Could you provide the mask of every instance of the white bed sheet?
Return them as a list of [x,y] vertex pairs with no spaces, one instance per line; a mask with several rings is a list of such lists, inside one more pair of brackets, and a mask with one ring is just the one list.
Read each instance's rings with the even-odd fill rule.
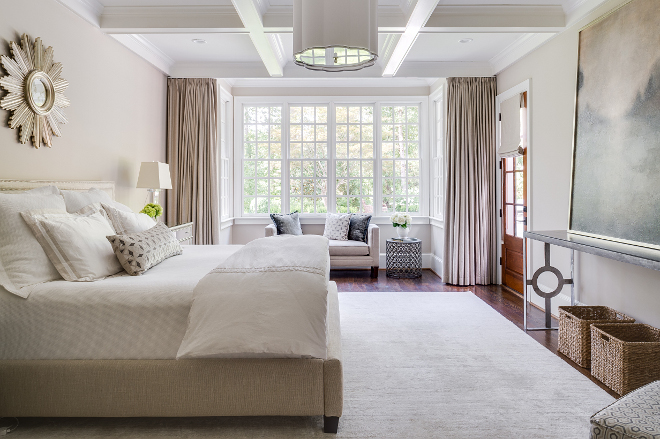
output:
[[193,290],[198,281],[242,246],[183,246],[183,254],[167,259],[141,276],[120,275],[95,282],[52,281],[34,286],[28,298],[24,299],[8,292],[0,286],[0,360],[15,359],[174,359],[186,331]]

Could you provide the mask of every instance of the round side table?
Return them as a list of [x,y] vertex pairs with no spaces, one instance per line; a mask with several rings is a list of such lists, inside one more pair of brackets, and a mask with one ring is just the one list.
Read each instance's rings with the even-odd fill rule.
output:
[[422,276],[422,241],[415,238],[407,238],[405,239],[387,239],[386,244],[386,276],[394,278],[418,278]]

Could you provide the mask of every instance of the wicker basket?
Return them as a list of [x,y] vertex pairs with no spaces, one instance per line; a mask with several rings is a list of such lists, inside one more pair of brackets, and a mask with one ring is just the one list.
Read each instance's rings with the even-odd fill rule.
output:
[[591,374],[597,379],[620,395],[624,395],[646,384],[660,379],[660,330],[649,325],[634,323],[627,323],[623,324],[597,324],[591,326],[592,350],[592,357]]
[[558,350],[579,365],[585,368],[589,368],[591,364],[591,332],[590,328],[591,324],[614,323],[634,323],[634,319],[606,306],[559,306],[559,335]]

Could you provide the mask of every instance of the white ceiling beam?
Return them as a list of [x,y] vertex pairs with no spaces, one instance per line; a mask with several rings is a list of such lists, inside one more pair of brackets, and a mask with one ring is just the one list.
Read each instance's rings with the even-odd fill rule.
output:
[[273,77],[279,77],[283,76],[283,67],[281,59],[275,51],[271,42],[264,30],[262,15],[260,5],[255,3],[256,0],[231,0],[241,19],[244,26],[249,32],[250,37],[268,72]]
[[105,7],[100,20],[101,29],[107,33],[139,34],[154,33],[214,33],[218,32],[241,33],[248,33],[240,17],[233,6],[155,6],[153,7]]
[[401,36],[388,62],[383,71],[383,76],[394,76],[418,37],[420,31],[424,26],[434,11],[437,5],[439,0],[417,0],[406,26],[405,30]]
[[424,26],[421,32],[441,33],[448,32],[466,33],[471,32],[521,32],[525,33],[556,32],[563,30],[566,24],[566,18],[562,6],[510,5],[484,6],[448,6],[440,5],[435,10]]
[[[233,6],[163,6],[131,7],[79,8],[78,13],[92,21],[96,20],[104,32],[110,34],[185,33],[250,33]],[[561,6],[507,5],[494,6],[437,6],[420,32],[424,33],[503,32],[522,32],[526,33],[557,32],[563,28],[566,20]],[[271,7],[265,14],[261,15],[261,8],[255,6],[256,14],[260,17],[261,27],[265,33],[293,33],[292,7],[283,6]],[[380,6],[378,13],[379,33],[400,34],[405,32],[408,22],[405,15],[400,9]],[[84,5],[83,1],[93,0],[58,0],[72,9],[74,5]],[[417,7],[410,10],[411,19]]]
[[143,37],[139,35],[123,34],[114,34],[110,36],[118,41],[125,46],[150,63],[164,73],[169,75],[171,67],[175,64],[173,60],[154,45]]

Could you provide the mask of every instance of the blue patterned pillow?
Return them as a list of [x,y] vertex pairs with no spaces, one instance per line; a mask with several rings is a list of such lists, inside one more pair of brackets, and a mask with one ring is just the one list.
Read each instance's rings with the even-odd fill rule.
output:
[[371,215],[359,214],[352,214],[350,218],[350,222],[348,235],[348,239],[351,240],[364,242],[368,244],[368,232],[370,221],[372,217]]
[[270,217],[277,229],[277,234],[280,235],[284,234],[297,235],[303,235],[299,219],[299,215],[297,211],[289,214],[270,214]]

